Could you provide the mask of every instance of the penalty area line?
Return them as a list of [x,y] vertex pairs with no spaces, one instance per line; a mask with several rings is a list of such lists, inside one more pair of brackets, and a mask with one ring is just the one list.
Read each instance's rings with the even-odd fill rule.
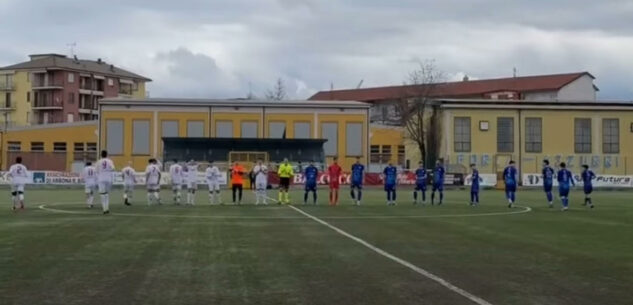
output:
[[402,265],[415,272],[429,279],[434,281],[448,289],[462,296],[479,305],[492,305],[491,303],[464,290],[452,284],[446,280],[426,270],[416,266],[411,263],[372,245],[364,240],[342,230],[302,210],[291,205],[288,205],[288,207],[310,219],[329,228],[338,233],[391,260]]

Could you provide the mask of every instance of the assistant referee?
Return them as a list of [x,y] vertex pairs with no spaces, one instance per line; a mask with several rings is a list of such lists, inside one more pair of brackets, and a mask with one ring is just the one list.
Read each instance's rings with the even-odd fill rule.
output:
[[281,163],[278,170],[278,174],[280,178],[280,182],[278,198],[278,205],[283,203],[288,204],[290,203],[288,190],[289,192],[290,180],[294,171],[287,158],[284,158],[282,165]]

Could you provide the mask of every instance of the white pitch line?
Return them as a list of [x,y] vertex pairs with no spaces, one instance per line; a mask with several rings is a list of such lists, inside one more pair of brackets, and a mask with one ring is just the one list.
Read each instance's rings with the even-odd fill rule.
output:
[[[516,206],[523,209],[518,211],[506,212],[477,213],[473,214],[450,214],[428,215],[376,215],[354,216],[330,216],[320,217],[323,219],[348,219],[352,220],[357,219],[409,219],[432,218],[450,218],[473,217],[500,216],[527,213],[532,211],[531,207]],[[186,215],[164,214],[152,214],[130,213],[114,213],[113,211],[112,215],[138,217],[176,218],[216,219],[303,219],[306,217],[282,216],[248,216],[226,215],[219,216],[209,215]],[[53,208],[45,204],[41,204],[37,208],[56,213],[60,213],[82,215],[102,215],[87,211],[71,211]],[[59,203],[54,203],[50,205],[59,205]],[[273,209],[273,206],[268,209]]]
[[491,303],[464,290],[452,284],[446,280],[438,276],[412,264],[385,251],[372,245],[365,241],[338,228],[302,210],[291,205],[287,206],[305,216],[358,243],[383,256],[404,266],[436,282],[454,292],[462,296],[479,305],[492,305]]

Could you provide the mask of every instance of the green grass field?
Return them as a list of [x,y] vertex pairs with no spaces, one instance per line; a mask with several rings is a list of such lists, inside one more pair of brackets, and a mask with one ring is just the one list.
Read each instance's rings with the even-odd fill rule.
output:
[[[168,191],[162,191],[163,206],[146,207],[144,192],[138,190],[133,207],[124,207],[116,190],[111,203],[112,216],[101,215],[99,205],[90,211],[84,206],[82,189],[72,190],[27,190],[27,211],[11,212],[7,197],[0,208],[0,304],[476,304],[471,300],[411,269],[378,253],[288,206],[209,206],[206,192],[199,192],[196,207],[173,206]],[[597,208],[590,210],[581,206],[581,191],[575,190],[568,213],[548,208],[541,191],[519,191],[517,208],[508,209],[501,191],[481,191],[481,208],[467,206],[467,191],[447,191],[444,206],[412,206],[410,190],[399,189],[399,206],[387,207],[381,190],[365,190],[363,207],[352,207],[347,189],[342,189],[340,207],[326,207],[327,193],[321,190],[319,207],[294,205],[299,209],[400,259],[425,270],[461,289],[492,304],[633,304],[633,192],[599,190],[593,195]],[[253,194],[246,190],[244,202],[253,202]],[[291,197],[297,202],[303,195],[294,190]],[[229,192],[224,190],[224,202],[229,200]],[[44,203],[46,210],[37,208]]]

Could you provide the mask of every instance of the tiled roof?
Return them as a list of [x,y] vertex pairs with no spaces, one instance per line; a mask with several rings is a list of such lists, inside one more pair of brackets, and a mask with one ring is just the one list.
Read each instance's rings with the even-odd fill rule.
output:
[[152,80],[142,75],[136,74],[131,72],[105,62],[106,61],[97,61],[69,58],[65,56],[57,54],[43,54],[41,55],[33,55],[35,59],[28,61],[0,68],[0,70],[38,69],[55,68],[89,72],[118,77],[134,79],[148,81]]
[[[491,79],[473,80],[454,82],[449,82],[434,84],[429,90],[428,96],[433,97],[451,98],[482,97],[487,93],[507,91],[511,91],[523,93],[525,92],[546,91],[558,90],[575,80],[585,75],[595,78],[590,73],[586,72],[564,74],[544,75]],[[320,91],[308,99],[311,100],[350,100],[363,101],[367,102],[372,101],[401,98],[414,96],[426,88],[425,85],[406,85],[402,86],[395,86],[326,91]]]

